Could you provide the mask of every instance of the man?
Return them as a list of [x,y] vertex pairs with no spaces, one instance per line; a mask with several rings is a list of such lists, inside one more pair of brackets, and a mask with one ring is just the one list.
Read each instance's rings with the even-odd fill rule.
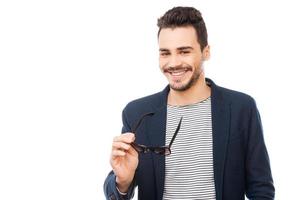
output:
[[108,176],[104,184],[104,190],[107,199],[132,199],[135,186],[138,186],[138,193],[139,199],[145,200],[166,199],[195,199],[240,200],[245,199],[245,195],[252,200],[274,199],[274,189],[268,156],[263,137],[262,128],[258,111],[254,100],[248,95],[217,86],[214,82],[204,76],[203,64],[210,56],[210,50],[207,40],[207,31],[200,12],[193,7],[175,7],[164,14],[158,21],[159,64],[161,70],[170,84],[161,92],[130,102],[123,111],[123,123],[122,134],[114,138],[110,162],[113,170]]

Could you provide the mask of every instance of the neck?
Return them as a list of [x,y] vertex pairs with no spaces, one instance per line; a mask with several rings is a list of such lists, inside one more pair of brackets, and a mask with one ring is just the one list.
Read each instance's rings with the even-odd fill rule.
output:
[[209,86],[207,86],[204,76],[200,76],[197,82],[192,86],[188,89],[184,91],[177,91],[170,88],[170,91],[168,95],[168,103],[169,105],[173,105],[180,106],[193,104],[199,102],[208,98],[211,94],[211,90]]

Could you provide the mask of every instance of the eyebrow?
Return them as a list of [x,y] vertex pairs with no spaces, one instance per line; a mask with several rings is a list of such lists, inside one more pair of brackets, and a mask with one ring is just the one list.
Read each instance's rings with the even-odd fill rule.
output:
[[[193,47],[189,46],[184,46],[176,48],[176,50],[193,50]],[[169,49],[165,48],[160,48],[159,51],[171,51]]]
[[160,48],[159,51],[169,51],[169,49],[164,48]]
[[194,49],[190,46],[184,46],[182,47],[178,47],[177,50],[192,50]]

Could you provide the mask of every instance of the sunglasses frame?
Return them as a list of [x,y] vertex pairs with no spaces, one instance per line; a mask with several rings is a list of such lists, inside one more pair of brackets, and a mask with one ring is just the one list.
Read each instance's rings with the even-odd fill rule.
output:
[[[180,129],[183,117],[181,117],[176,129],[170,142],[169,145],[165,146],[157,146],[159,147],[147,146],[143,145],[132,142],[131,145],[138,153],[147,153],[152,152],[161,155],[167,156],[171,154],[171,147]],[[136,131],[145,117],[148,116],[155,114],[153,113],[147,113],[143,115],[142,116],[134,127],[131,132],[135,134],[136,136]]]

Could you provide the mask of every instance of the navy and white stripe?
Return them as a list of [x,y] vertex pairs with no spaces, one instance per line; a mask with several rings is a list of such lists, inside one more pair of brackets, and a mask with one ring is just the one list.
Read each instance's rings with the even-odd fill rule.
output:
[[210,97],[196,104],[184,106],[174,106],[168,105],[167,110],[166,144],[168,145],[174,133],[181,116],[183,116],[183,119],[180,130],[171,148],[171,155],[166,157],[165,184],[163,198],[164,200],[189,199],[211,200],[215,200],[215,191],[213,167],[213,150],[212,133],[211,110],[211,100]]

